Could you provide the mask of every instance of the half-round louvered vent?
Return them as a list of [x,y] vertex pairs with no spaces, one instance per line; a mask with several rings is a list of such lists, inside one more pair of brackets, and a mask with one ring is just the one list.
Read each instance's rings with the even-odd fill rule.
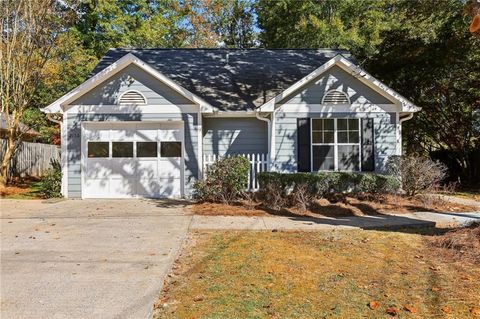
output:
[[142,94],[136,91],[127,91],[120,97],[119,104],[122,105],[132,105],[146,104],[146,100]]
[[334,90],[326,93],[323,98],[322,103],[325,104],[350,104],[349,98],[348,98],[347,94],[341,91]]

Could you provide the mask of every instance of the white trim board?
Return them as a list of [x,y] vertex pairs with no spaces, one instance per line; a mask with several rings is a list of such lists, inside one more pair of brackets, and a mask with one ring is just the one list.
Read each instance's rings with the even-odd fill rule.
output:
[[190,113],[199,113],[199,106],[187,104],[183,105],[166,104],[162,105],[150,105],[145,105],[72,105],[64,112],[67,114],[119,114],[164,114],[171,113],[175,114]]
[[279,106],[276,110],[277,112],[288,113],[306,113],[310,112],[329,113],[383,113],[398,112],[398,107],[393,104],[339,104],[335,105],[327,104],[308,104],[283,104]]
[[214,111],[214,107],[196,95],[176,83],[131,53],[129,53],[124,56],[104,69],[81,84],[77,87],[61,97],[51,104],[41,110],[46,113],[64,113],[64,107],[67,106],[76,99],[105,81],[107,79],[111,77],[130,65],[133,64],[139,67],[177,92],[194,103],[200,106],[201,111],[205,113],[211,113]]
[[295,83],[291,86],[282,92],[259,107],[259,111],[264,112],[273,112],[279,102],[312,81],[331,68],[336,65],[357,78],[357,79],[383,96],[389,99],[393,99],[399,107],[396,111],[405,112],[416,112],[422,110],[410,101],[399,94],[390,88],[356,65],[349,61],[341,55],[337,55],[309,74]]

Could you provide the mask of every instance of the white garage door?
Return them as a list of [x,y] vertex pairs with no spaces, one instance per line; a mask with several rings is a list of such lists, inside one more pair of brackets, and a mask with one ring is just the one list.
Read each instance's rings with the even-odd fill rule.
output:
[[113,198],[146,197],[158,198],[167,197],[181,197],[182,193],[183,159],[183,131],[181,123],[127,123],[123,122],[109,123],[85,123],[82,130],[83,142],[83,198]]

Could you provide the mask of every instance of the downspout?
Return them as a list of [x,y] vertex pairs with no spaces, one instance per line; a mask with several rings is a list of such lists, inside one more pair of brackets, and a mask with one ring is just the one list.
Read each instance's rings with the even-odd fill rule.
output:
[[403,155],[402,138],[402,132],[403,122],[407,121],[413,118],[414,113],[411,113],[405,117],[399,119],[400,128],[399,126],[400,134],[400,154],[398,155]]
[[61,185],[61,194],[66,198],[68,198],[68,188],[67,183],[68,179],[67,160],[66,132],[66,118],[65,114],[62,114],[62,121],[53,118],[52,115],[54,113],[46,113],[47,119],[52,122],[60,125],[61,134],[61,153],[60,151],[61,161],[62,178]]
[[47,114],[47,119],[55,123],[60,125],[61,127],[62,125],[62,121],[57,120],[51,117],[51,115],[54,113],[47,113],[46,116]]
[[265,117],[263,117],[261,116],[259,111],[256,111],[255,115],[257,119],[263,121],[267,122],[268,127],[267,132],[268,130],[268,162],[269,160],[268,167],[268,172],[269,170],[270,172],[273,161],[272,143],[271,139],[272,135],[272,123],[270,119]]
[[413,118],[413,113],[410,113],[409,115],[403,118],[400,118],[400,124],[401,124],[405,121],[409,120]]

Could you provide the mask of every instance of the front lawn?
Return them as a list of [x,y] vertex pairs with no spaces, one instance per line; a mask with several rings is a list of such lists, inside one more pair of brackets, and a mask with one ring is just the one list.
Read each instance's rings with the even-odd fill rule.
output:
[[38,199],[42,198],[41,193],[40,183],[39,179],[33,178],[25,178],[21,179],[17,179],[12,181],[11,183],[4,187],[0,186],[0,198],[13,199]]
[[445,253],[443,248],[432,247],[432,238],[440,238],[434,234],[424,235],[410,232],[358,231],[337,231],[316,232],[242,232],[196,233],[174,267],[156,307],[155,318],[369,318],[385,318],[392,315],[401,318],[473,318],[480,315],[480,268],[478,264],[458,260]]

